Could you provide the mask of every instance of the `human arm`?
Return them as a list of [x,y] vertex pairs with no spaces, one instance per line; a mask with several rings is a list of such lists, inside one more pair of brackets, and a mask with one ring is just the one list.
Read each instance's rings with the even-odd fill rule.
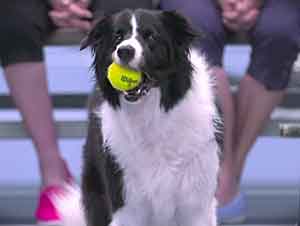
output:
[[92,16],[93,16],[91,12],[88,8],[90,1],[88,0],[76,0],[78,1],[70,0],[50,0],[51,9],[49,13],[49,16],[54,24],[59,27],[67,27],[78,28],[82,30],[87,31],[91,28],[91,22]]

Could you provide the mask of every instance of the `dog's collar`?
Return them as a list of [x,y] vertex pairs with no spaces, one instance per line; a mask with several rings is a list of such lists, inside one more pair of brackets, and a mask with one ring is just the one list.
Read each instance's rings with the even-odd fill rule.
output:
[[158,84],[157,80],[154,80],[148,73],[144,72],[143,73],[144,75],[142,83],[136,88],[132,90],[128,91],[124,91],[122,92],[126,100],[130,102],[135,102],[139,100],[142,97],[147,95],[151,89],[158,86]]

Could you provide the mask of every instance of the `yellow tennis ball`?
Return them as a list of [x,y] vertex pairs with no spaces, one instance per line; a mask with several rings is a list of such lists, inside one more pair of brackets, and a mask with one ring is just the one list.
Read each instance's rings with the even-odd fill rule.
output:
[[112,86],[116,89],[122,91],[127,91],[131,90],[135,88],[141,83],[142,79],[142,73],[138,71],[137,71],[127,68],[115,63],[112,63],[108,68],[108,78]]

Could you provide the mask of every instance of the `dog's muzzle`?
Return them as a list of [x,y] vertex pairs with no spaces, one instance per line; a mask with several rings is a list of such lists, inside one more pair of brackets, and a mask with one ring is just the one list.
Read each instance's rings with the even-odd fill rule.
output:
[[158,85],[157,81],[155,80],[146,73],[143,73],[143,80],[139,86],[132,90],[128,91],[123,91],[124,98],[129,102],[133,102],[131,103],[138,101],[141,97],[146,96],[153,87],[157,87]]

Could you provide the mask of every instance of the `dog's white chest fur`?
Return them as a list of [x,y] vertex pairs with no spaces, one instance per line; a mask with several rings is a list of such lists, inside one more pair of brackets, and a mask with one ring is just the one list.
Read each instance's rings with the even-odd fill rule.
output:
[[[106,144],[124,172],[125,200],[125,206],[115,214],[112,224],[119,225],[124,221],[129,221],[131,226],[137,225],[141,226],[146,225],[166,226],[182,224],[191,225],[186,218],[200,225],[205,224],[212,225],[215,220],[213,220],[215,204],[214,192],[216,188],[218,165],[218,146],[214,138],[213,118],[216,114],[210,79],[203,59],[192,51],[191,60],[195,67],[191,89],[187,92],[186,97],[167,113],[160,107],[160,90],[152,89],[149,94],[136,104],[128,104],[125,100],[121,100],[121,108],[117,111],[105,103],[101,106],[102,129],[103,137]],[[198,220],[199,215],[203,215]],[[205,215],[211,217],[203,217]]]

